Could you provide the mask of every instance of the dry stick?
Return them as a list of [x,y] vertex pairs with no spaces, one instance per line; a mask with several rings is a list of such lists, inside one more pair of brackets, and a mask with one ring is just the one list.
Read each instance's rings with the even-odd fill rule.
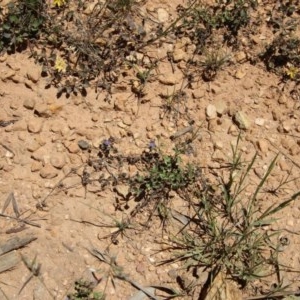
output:
[[190,125],[191,126],[188,126],[182,129],[177,131],[177,132],[170,136],[170,139],[173,140],[181,136],[187,134],[185,133],[192,132],[194,130],[194,126]]
[[0,217],[4,217],[16,220],[35,227],[39,227],[40,229],[41,225],[28,220],[12,216],[11,216],[4,214],[0,213]]

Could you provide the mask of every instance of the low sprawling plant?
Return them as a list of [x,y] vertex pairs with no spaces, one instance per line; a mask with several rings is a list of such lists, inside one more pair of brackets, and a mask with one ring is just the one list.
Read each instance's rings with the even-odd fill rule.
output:
[[176,148],[173,155],[168,155],[162,154],[152,141],[150,144],[150,150],[143,153],[142,160],[146,171],[142,174],[138,174],[133,178],[131,179],[130,188],[130,192],[135,200],[140,202],[135,211],[136,212],[143,207],[154,203],[154,208],[161,212],[160,216],[163,218],[167,215],[168,206],[167,204],[170,198],[170,194],[172,191],[177,192],[188,189],[196,180],[199,171],[196,167],[189,165],[184,166],[181,161],[180,155],[183,154]]
[[105,295],[103,293],[99,292],[93,292],[94,284],[95,283],[82,280],[79,280],[75,282],[75,288],[74,286],[75,292],[71,294],[70,294],[65,298],[68,300],[103,300],[105,299]]
[[[298,192],[279,204],[274,204],[264,209],[260,208],[261,192],[276,163],[277,156],[273,159],[261,180],[250,195],[245,195],[245,190],[249,185],[248,179],[256,159],[256,154],[248,164],[242,161],[236,147],[233,151],[233,160],[229,167],[228,179],[219,177],[219,186],[205,185],[202,191],[197,190],[194,196],[194,200],[190,202],[192,213],[188,224],[180,231],[180,235],[175,236],[171,239],[172,243],[170,247],[175,255],[174,260],[185,261],[185,266],[200,268],[210,271],[215,274],[221,271],[245,286],[253,280],[263,278],[273,274],[278,274],[277,278],[281,278],[279,273],[281,266],[277,256],[283,247],[283,240],[279,238],[280,231],[269,231],[267,227],[276,222],[276,214],[287,206],[299,196],[300,192]],[[283,282],[278,282],[279,286]]]
[[46,16],[45,12],[46,6],[45,1],[39,0],[18,0],[17,2],[13,1],[8,3],[7,7],[4,8],[0,7],[0,52],[3,51],[13,52],[22,50],[27,48],[28,44],[33,42],[38,39],[45,24]]

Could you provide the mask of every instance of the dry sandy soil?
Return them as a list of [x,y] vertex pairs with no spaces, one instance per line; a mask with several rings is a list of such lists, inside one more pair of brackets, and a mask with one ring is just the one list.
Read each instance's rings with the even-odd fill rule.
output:
[[[262,63],[251,64],[246,48],[232,54],[230,63],[220,70],[213,81],[206,82],[200,78],[189,87],[180,67],[190,54],[188,45],[181,49],[185,54],[172,65],[167,58],[161,60],[151,80],[147,82],[145,95],[141,102],[124,82],[124,91],[113,90],[110,101],[105,101],[105,93],[96,94],[91,88],[85,97],[78,95],[56,97],[56,88],[45,89],[46,78],[41,77],[41,67],[35,63],[28,52],[0,56],[0,126],[0,208],[4,207],[6,200],[14,195],[21,218],[33,222],[26,224],[1,215],[0,222],[0,240],[3,245],[11,238],[28,236],[37,238],[16,252],[29,260],[35,259],[41,266],[19,295],[20,288],[32,274],[22,260],[12,269],[0,274],[0,299],[65,299],[74,289],[74,281],[81,279],[96,281],[92,274],[104,279],[96,286],[95,291],[105,291],[107,299],[132,299],[138,290],[127,282],[115,278],[115,288],[109,278],[108,267],[89,252],[93,249],[108,250],[132,280],[143,286],[163,286],[180,290],[176,278],[188,281],[194,278],[177,262],[159,266],[159,262],[170,257],[169,251],[159,252],[164,246],[159,242],[168,240],[168,232],[175,231],[180,224],[174,219],[165,232],[158,218],[153,217],[150,227],[146,229],[138,224],[146,221],[150,210],[141,210],[133,220],[133,229],[129,229],[124,237],[118,236],[118,244],[113,244],[110,238],[100,239],[117,229],[99,226],[103,224],[110,224],[125,217],[136,204],[130,201],[128,210],[116,210],[116,195],[110,187],[102,191],[97,184],[82,185],[82,176],[90,156],[95,157],[103,140],[114,137],[116,149],[124,155],[140,155],[153,139],[165,153],[171,153],[176,141],[169,137],[194,121],[194,128],[198,128],[197,135],[192,144],[192,154],[183,155],[183,161],[198,164],[203,168],[203,173],[209,177],[212,169],[222,174],[222,168],[232,157],[231,145],[235,145],[240,134],[239,148],[245,160],[249,161],[257,151],[258,157],[251,172],[249,193],[262,177],[273,158],[279,153],[274,170],[266,183],[265,189],[275,188],[287,177],[289,182],[277,191],[276,195],[266,192],[261,194],[261,207],[282,202],[300,189],[299,169],[300,165],[300,93],[289,93],[297,87],[294,82],[282,83],[280,77],[267,71]],[[281,237],[286,237],[290,243],[279,256],[283,265],[294,271],[281,273],[283,284],[291,284],[291,290],[298,289],[300,265],[299,243],[300,221],[300,202],[296,200],[278,214],[278,221],[271,226],[282,231]],[[160,22],[167,23],[175,18],[176,1],[157,1],[147,5],[154,18],[158,18],[158,11],[163,14]],[[185,96],[173,112],[164,110],[162,94],[168,96],[184,87]],[[181,39],[151,45],[152,57],[164,58],[174,45],[183,44]],[[255,42],[256,52],[274,37],[267,28],[262,27],[251,37]],[[270,277],[263,282],[255,282],[252,286],[270,288],[275,279]],[[11,202],[2,214],[10,216],[17,216]],[[180,211],[182,203],[176,195],[170,206]],[[134,167],[124,165],[124,171],[133,174],[138,170]],[[195,293],[180,297],[184,299],[199,299]],[[253,289],[243,291],[244,297],[254,295]],[[47,205],[43,210],[36,208],[43,200]],[[198,277],[199,284],[204,284],[205,274]],[[243,119],[240,123],[234,121],[237,114]]]

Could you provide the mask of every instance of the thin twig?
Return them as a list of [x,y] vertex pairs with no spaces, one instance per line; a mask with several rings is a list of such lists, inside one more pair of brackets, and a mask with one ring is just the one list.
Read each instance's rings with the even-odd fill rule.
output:
[[25,220],[27,219],[22,219],[17,217],[11,216],[4,214],[0,213],[0,217],[3,217],[13,219],[24,223],[32,226],[41,228],[41,225],[33,222],[31,221]]

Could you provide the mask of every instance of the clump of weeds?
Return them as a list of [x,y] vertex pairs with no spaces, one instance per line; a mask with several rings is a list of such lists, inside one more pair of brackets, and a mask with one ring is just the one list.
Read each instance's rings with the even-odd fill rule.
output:
[[149,146],[149,150],[143,153],[141,160],[145,170],[142,174],[138,174],[130,180],[130,192],[135,201],[139,202],[136,208],[132,212],[132,217],[136,214],[144,207],[149,205],[154,207],[152,211],[157,211],[162,220],[164,221],[168,215],[169,209],[168,203],[172,192],[179,193],[182,191],[186,191],[197,181],[197,177],[200,171],[198,168],[191,165],[184,166],[181,161],[180,155],[183,153],[179,149],[175,149],[174,154],[168,155],[163,154],[156,146],[154,142],[151,142]]
[[279,255],[283,247],[283,242],[279,230],[272,231],[267,228],[276,221],[276,214],[281,211],[300,196],[299,191],[280,203],[275,203],[264,209],[260,208],[260,194],[276,163],[277,155],[271,162],[264,176],[256,186],[251,194],[246,196],[245,191],[249,184],[248,179],[256,159],[256,154],[249,163],[244,163],[236,145],[233,149],[233,158],[228,167],[228,178],[217,176],[219,185],[205,185],[202,189],[196,191],[190,201],[192,212],[188,223],[181,229],[179,234],[170,238],[171,243],[169,248],[174,254],[172,261],[184,261],[185,267],[208,272],[211,276],[222,272],[238,282],[241,287],[245,287],[252,282],[275,274],[278,279],[276,292],[283,289],[281,271],[286,267],[280,264]]
[[5,51],[12,53],[23,50],[29,45],[33,43],[40,38],[41,32],[43,31],[47,17],[46,12],[46,6],[45,1],[39,0],[20,0],[9,2],[6,7],[0,7],[0,52]]
[[87,281],[83,280],[77,280],[79,281],[75,281],[75,292],[70,294],[66,297],[66,300],[103,300],[105,299],[105,295],[101,292],[95,292],[93,291],[94,287],[94,283],[92,282]]

